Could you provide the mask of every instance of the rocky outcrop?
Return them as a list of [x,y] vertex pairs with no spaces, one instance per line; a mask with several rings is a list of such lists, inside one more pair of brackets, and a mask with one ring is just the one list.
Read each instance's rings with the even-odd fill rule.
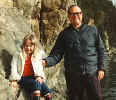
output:
[[[17,48],[16,43],[19,41],[17,40],[21,41],[25,34],[28,34],[26,33],[31,32],[31,25],[29,25],[28,20],[23,16],[22,12],[19,12],[17,8],[12,8],[14,7],[9,8],[5,8],[1,7],[0,10],[0,41],[1,39],[0,46],[0,81],[1,79],[0,86],[0,100],[16,100],[13,98],[15,98],[17,90],[15,90],[10,87],[9,88],[9,83],[8,79],[10,74],[10,65],[13,53],[15,52]],[[23,100],[22,98],[21,100]]]

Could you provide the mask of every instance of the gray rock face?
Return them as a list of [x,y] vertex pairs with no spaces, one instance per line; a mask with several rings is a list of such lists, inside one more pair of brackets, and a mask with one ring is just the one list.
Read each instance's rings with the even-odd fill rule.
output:
[[[18,92],[18,88],[16,89],[11,89],[13,88],[9,87],[9,83],[8,79],[10,74],[10,65],[13,53],[17,50],[17,46],[16,45],[18,41],[21,41],[24,36],[25,35],[29,32],[31,32],[31,25],[29,25],[28,20],[23,16],[21,12],[20,12],[15,8],[0,8],[0,41],[1,39],[0,46],[0,81],[1,79],[0,84],[0,100],[15,100],[16,95]],[[19,99],[22,100],[24,99]]]

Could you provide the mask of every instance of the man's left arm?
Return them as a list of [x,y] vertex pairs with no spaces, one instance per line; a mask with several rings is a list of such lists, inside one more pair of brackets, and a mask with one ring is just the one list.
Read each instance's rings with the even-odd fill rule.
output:
[[102,80],[104,77],[104,71],[102,70],[98,70],[98,80]]
[[98,56],[98,78],[99,80],[103,79],[105,70],[106,63],[107,57],[106,50],[103,42],[99,34],[98,33],[96,28],[97,37],[97,41],[96,44]]

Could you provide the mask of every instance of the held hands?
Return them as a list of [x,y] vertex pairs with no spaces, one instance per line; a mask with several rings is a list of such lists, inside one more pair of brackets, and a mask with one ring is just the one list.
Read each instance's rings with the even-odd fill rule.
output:
[[17,88],[18,86],[18,85],[17,81],[11,81],[9,85],[14,88]]
[[42,64],[44,68],[46,65],[46,61],[44,60],[42,60]]
[[104,76],[104,71],[103,70],[99,70],[98,73],[98,80],[102,80]]
[[36,77],[36,81],[38,81],[41,85],[43,81],[43,78],[39,76]]

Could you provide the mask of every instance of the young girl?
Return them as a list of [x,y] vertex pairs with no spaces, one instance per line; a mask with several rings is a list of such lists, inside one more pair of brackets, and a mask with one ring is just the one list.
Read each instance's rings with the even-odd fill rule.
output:
[[29,34],[25,36],[22,43],[21,50],[20,52],[16,52],[16,53],[13,57],[11,64],[11,74],[10,78],[11,82],[11,86],[15,88],[19,85],[26,90],[30,91],[32,93],[32,97],[33,99],[31,100],[40,100],[40,95],[45,96],[45,100],[51,100],[51,92],[47,85],[46,85],[44,80],[45,80],[44,72],[43,71],[42,60],[40,60],[44,57],[42,57],[44,53],[44,51],[40,48],[38,46],[37,40],[34,34]]

